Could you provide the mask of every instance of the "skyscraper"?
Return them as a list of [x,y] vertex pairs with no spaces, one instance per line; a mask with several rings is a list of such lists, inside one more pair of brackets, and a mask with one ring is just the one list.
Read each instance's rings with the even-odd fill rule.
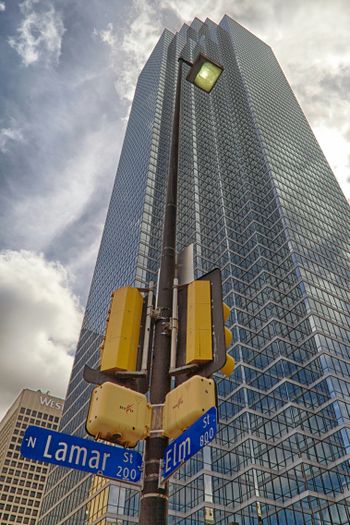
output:
[[41,462],[36,462],[23,458],[20,453],[20,446],[26,428],[30,425],[36,425],[57,430],[63,407],[63,400],[42,392],[24,389],[19,395],[0,422],[0,524],[5,525],[17,524],[36,525],[48,472],[49,465]]
[[[78,346],[61,427],[64,432],[83,435],[90,388],[81,378],[84,364],[96,367],[111,291],[124,284],[144,285],[157,276],[178,56],[193,60],[200,51],[224,66],[224,74],[209,97],[185,80],[182,85],[179,166],[178,250],[193,242],[196,277],[216,267],[222,268],[224,299],[231,307],[231,324],[235,339],[231,351],[238,365],[230,380],[217,376],[220,430],[214,444],[198,454],[177,473],[171,483],[169,524],[310,525],[336,525],[350,522],[350,407],[349,238],[350,208],[270,47],[226,15],[219,25],[195,19],[190,26],[184,25],[176,35],[165,30],[139,77]],[[137,523],[138,491],[54,466],[50,477],[40,525]]]

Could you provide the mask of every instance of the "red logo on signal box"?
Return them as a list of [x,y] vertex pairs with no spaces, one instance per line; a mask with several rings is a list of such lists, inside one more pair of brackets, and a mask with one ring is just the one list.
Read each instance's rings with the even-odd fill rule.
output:
[[134,411],[133,407],[134,405],[132,404],[131,404],[124,406],[125,405],[120,405],[120,409],[125,411],[125,413],[133,413]]
[[180,408],[180,407],[183,403],[183,399],[184,398],[180,397],[177,402],[172,408],[175,409]]

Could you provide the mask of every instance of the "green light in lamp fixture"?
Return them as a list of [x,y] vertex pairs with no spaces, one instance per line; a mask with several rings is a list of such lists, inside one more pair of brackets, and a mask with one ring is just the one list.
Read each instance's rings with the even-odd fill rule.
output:
[[220,76],[222,72],[222,68],[219,67],[213,63],[209,61],[205,61],[201,66],[194,80],[195,85],[208,93],[212,90],[215,84]]

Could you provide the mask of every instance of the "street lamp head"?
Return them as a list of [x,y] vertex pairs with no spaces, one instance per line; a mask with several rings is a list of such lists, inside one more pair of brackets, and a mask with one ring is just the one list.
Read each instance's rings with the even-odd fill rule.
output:
[[186,79],[207,93],[210,93],[214,87],[223,70],[223,66],[218,64],[204,55],[200,53],[194,62],[188,75]]

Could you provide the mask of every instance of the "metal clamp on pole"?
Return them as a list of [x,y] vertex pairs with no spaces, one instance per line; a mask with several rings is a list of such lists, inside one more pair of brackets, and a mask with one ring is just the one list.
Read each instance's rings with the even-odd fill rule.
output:
[[147,301],[147,306],[145,326],[145,332],[143,344],[141,371],[147,371],[148,363],[149,347],[151,326],[153,310],[153,299],[154,295],[153,290],[154,284],[152,280],[149,284],[149,289]]

